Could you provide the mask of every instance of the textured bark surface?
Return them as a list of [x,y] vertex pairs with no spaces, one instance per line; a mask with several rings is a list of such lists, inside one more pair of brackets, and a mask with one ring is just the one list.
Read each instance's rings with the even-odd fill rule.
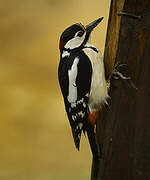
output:
[[119,32],[120,28],[120,22],[121,18],[118,18],[117,12],[123,11],[122,10],[124,4],[124,0],[112,0],[111,3],[109,17],[108,27],[107,31],[106,42],[105,49],[104,60],[107,68],[106,69],[106,74],[107,76],[112,72],[115,58],[116,58],[116,54],[118,45]]
[[[113,68],[114,62],[126,63],[129,67],[122,69],[122,73],[123,73],[131,77],[138,90],[136,90],[129,85],[128,81],[114,80],[111,83],[109,109],[107,106],[104,110],[97,125],[97,135],[100,146],[102,149],[102,157],[99,169],[99,175],[97,180],[146,180],[150,179],[150,112],[149,108],[150,96],[150,26],[150,0],[112,0],[111,5],[107,36],[105,52],[105,61],[107,65],[107,75],[109,75]],[[121,11],[127,12],[129,13],[142,16],[141,20],[135,18],[124,16],[120,17],[116,14]]]

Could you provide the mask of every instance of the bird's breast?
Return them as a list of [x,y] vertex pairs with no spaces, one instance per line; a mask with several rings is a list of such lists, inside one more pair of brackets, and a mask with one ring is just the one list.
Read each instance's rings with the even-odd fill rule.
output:
[[105,79],[104,64],[102,56],[100,52],[97,52],[93,50],[90,48],[86,48],[83,50],[90,60],[90,61],[92,65],[92,74],[91,85],[89,99],[89,103],[88,103],[90,111],[92,111],[96,109],[98,109],[101,104],[106,103],[106,101],[109,96],[108,97],[108,92],[107,83]]

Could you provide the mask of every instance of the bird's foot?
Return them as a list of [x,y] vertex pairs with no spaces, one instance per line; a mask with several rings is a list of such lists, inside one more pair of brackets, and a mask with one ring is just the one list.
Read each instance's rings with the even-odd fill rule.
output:
[[120,80],[118,79],[125,80],[127,81],[129,86],[137,90],[137,88],[132,81],[131,77],[130,76],[126,76],[118,70],[120,70],[120,68],[125,67],[127,67],[127,64],[119,64],[119,62],[115,64],[114,69],[110,76],[108,81],[110,82],[111,79]]
[[116,80],[120,79],[125,80],[130,80],[131,78],[132,77],[128,77],[122,74],[119,70],[119,69],[123,67],[127,67],[127,64],[119,64],[119,63],[118,61],[115,65],[113,70],[111,74],[109,79],[113,79],[112,78]]
[[130,80],[131,78],[132,77],[127,77],[125,76],[120,72],[116,70],[114,70],[112,74],[112,78],[116,80],[120,79],[125,80]]

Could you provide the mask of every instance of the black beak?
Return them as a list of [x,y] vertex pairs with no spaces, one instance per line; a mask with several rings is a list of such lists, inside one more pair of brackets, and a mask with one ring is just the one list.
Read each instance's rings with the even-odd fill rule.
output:
[[103,17],[102,17],[98,19],[85,26],[86,30],[86,32],[90,33],[103,19]]

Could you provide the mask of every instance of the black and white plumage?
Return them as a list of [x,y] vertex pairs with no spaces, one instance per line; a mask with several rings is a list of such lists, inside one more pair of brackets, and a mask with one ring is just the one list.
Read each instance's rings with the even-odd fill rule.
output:
[[59,82],[64,99],[65,107],[72,130],[72,133],[74,140],[76,148],[79,149],[80,144],[80,140],[82,131],[87,133],[94,158],[97,158],[99,153],[94,132],[94,128],[88,120],[88,115],[94,111],[99,110],[100,106],[105,103],[108,97],[108,92],[107,83],[105,79],[104,65],[102,56],[99,50],[94,46],[88,43],[89,38],[92,31],[101,21],[104,18],[100,18],[95,21],[84,27],[83,25],[79,24],[75,24],[66,29],[62,34],[60,38],[60,62],[59,66],[58,71]]

